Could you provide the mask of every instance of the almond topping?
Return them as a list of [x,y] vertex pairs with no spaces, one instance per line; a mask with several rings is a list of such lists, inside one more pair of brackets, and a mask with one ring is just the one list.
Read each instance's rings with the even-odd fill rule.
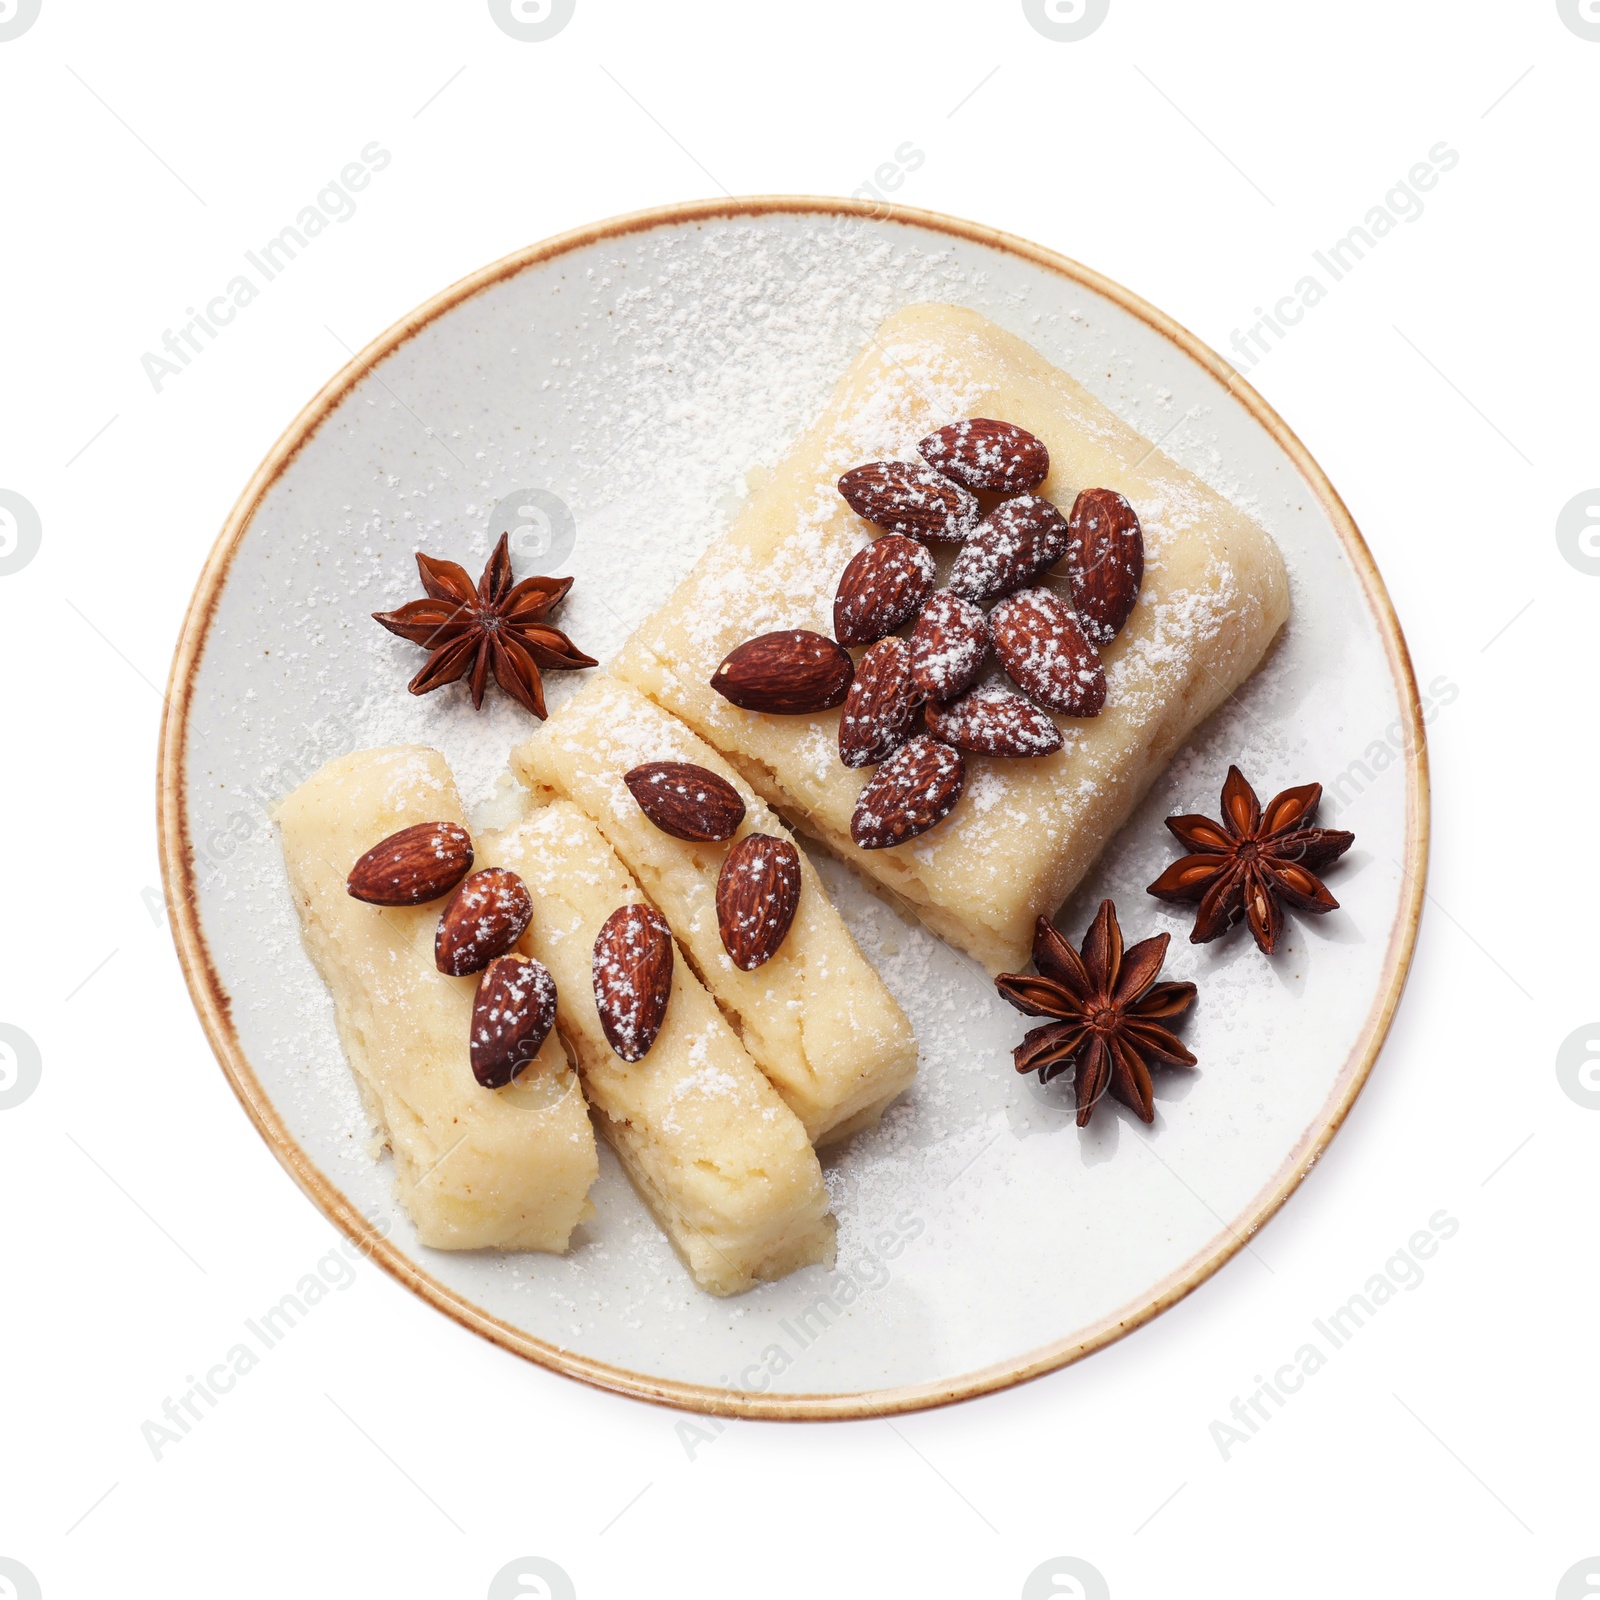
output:
[[914,683],[911,670],[912,648],[903,640],[892,636],[873,645],[862,658],[844,705],[838,732],[838,745],[842,764],[851,769],[882,762],[911,736],[923,695]]
[[602,926],[596,938],[592,958],[593,991],[602,1029],[614,1052],[625,1062],[637,1062],[649,1053],[663,1025],[671,995],[674,962],[673,939],[664,918],[653,907],[638,903],[617,908]]
[[950,571],[949,588],[971,602],[989,602],[1032,584],[1066,555],[1070,540],[1069,526],[1057,508],[1047,500],[1026,494],[1000,504],[982,523],[958,555]]
[[915,540],[893,533],[878,539],[857,553],[846,566],[840,580],[833,609],[835,638],[846,647],[869,645],[889,635],[916,614],[935,587],[936,569],[932,555]]
[[351,869],[347,881],[348,894],[362,902],[389,907],[415,906],[440,898],[458,884],[470,869],[475,858],[468,830],[453,822],[427,822],[398,831],[368,850]]
[[880,767],[858,797],[851,824],[851,838],[861,849],[880,849],[902,844],[934,827],[949,814],[959,799],[965,783],[965,762],[960,752],[927,735],[916,736]]
[[844,701],[854,672],[853,661],[839,643],[809,630],[786,630],[760,635],[740,645],[725,658],[714,673],[710,686],[733,704],[750,711],[790,715],[811,714],[835,707]]
[[470,1058],[475,1080],[486,1089],[508,1085],[539,1052],[554,1025],[557,1001],[556,983],[547,969],[537,960],[515,953],[495,957],[484,971],[477,988],[470,1031]]
[[1142,530],[1137,516],[1125,498],[1113,489],[1091,488],[1079,493],[1069,520],[1068,566],[1074,601],[1087,636],[1102,648],[1113,640],[1132,612],[1142,583],[1144,564]]
[[530,893],[518,874],[503,868],[487,868],[466,878],[447,904],[440,919],[435,940],[436,965],[442,973],[461,977],[484,969],[493,958],[511,949],[527,929],[533,910]]
[[990,615],[997,656],[1014,683],[1039,704],[1072,717],[1096,716],[1105,704],[1106,682],[1098,654],[1086,635],[1073,608],[1051,590],[1038,588],[1024,591],[1002,602]]
[[728,853],[719,875],[715,893],[718,921],[723,946],[737,967],[749,972],[768,962],[780,949],[794,921],[801,892],[800,854],[791,842],[757,832],[740,839]]
[[865,464],[844,474],[838,481],[839,492],[861,518],[889,532],[926,540],[963,541],[977,524],[981,514],[978,502],[967,488],[922,463],[882,461]]
[[925,605],[911,634],[911,675],[918,689],[933,699],[953,699],[976,681],[988,656],[991,643],[990,625],[982,609],[949,590],[937,591]]
[[932,467],[968,488],[1014,494],[1030,490],[1042,482],[1049,472],[1049,453],[1042,441],[1022,428],[1007,422],[981,418],[955,422],[939,429],[919,442],[917,450]]
[[998,686],[978,688],[948,703],[930,703],[927,709],[928,732],[963,751],[995,757],[1025,758],[1049,755],[1062,747],[1063,735],[1052,718],[1016,693]]
[[731,838],[744,818],[746,807],[734,786],[723,777],[697,764],[677,761],[657,761],[643,764],[626,773],[623,780],[646,816],[657,828],[675,838],[691,842],[717,842]]

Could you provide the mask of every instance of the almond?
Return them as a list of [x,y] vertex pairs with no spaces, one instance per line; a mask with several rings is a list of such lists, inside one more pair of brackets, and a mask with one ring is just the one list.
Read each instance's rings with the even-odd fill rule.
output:
[[626,773],[623,780],[646,816],[657,828],[675,838],[691,842],[716,842],[731,838],[744,818],[746,808],[737,791],[728,780],[697,764],[675,761],[656,761],[642,764]]
[[990,651],[991,637],[988,620],[981,609],[948,589],[937,592],[927,601],[912,632],[910,669],[913,681],[924,694],[935,699],[950,699],[960,694],[976,680]]
[[997,656],[1014,683],[1039,704],[1073,717],[1096,716],[1104,705],[1107,685],[1099,658],[1072,607],[1049,589],[1027,589],[1002,602],[990,615]]
[[930,553],[914,540],[895,533],[879,538],[856,554],[848,563],[840,579],[833,610],[835,638],[842,646],[853,647],[871,644],[893,632],[916,614],[933,590],[936,579],[936,566]]
[[889,637],[872,646],[862,658],[847,697],[839,725],[838,742],[842,764],[851,769],[884,761],[906,741],[914,727],[917,709],[923,698],[912,678],[912,647],[900,638]]
[[455,887],[470,869],[474,858],[471,840],[467,830],[454,822],[419,823],[390,835],[364,854],[350,871],[347,881],[348,894],[364,902],[387,907],[414,906],[438,899]]
[[1003,503],[984,520],[957,556],[949,574],[949,586],[957,595],[974,602],[988,602],[1029,586],[1059,561],[1071,543],[1067,521],[1051,502],[1028,494]]
[[437,968],[448,975],[463,976],[483,970],[493,958],[511,949],[525,932],[534,911],[529,890],[518,875],[504,868],[487,868],[466,878],[446,905],[436,932],[435,955]]
[[979,503],[969,490],[924,464],[899,461],[877,461],[853,469],[838,480],[838,490],[858,515],[886,531],[922,539],[957,541],[965,539],[980,519]]
[[477,988],[470,1030],[470,1061],[476,1081],[485,1088],[499,1088],[509,1084],[538,1053],[554,1025],[557,1001],[556,985],[549,971],[538,961],[516,953],[497,956],[484,971]]
[[591,961],[595,1002],[603,1030],[614,1052],[625,1062],[638,1062],[649,1052],[662,1028],[671,994],[674,961],[673,938],[665,921],[654,908],[641,903],[620,907],[609,916],[596,937]]
[[725,658],[711,679],[711,687],[733,704],[749,711],[791,715],[812,714],[841,704],[847,694],[854,670],[853,662],[841,645],[820,634],[806,630],[786,630],[760,635],[740,645]]
[[789,841],[754,832],[739,840],[730,850],[719,874],[716,890],[718,924],[723,946],[736,966],[747,972],[762,966],[776,954],[791,929],[801,894],[801,870],[798,849]]
[[1063,735],[1051,717],[1019,695],[998,686],[977,688],[953,701],[928,705],[927,724],[930,734],[963,751],[997,757],[1025,758],[1048,755],[1062,747]]
[[1142,582],[1144,563],[1142,531],[1136,512],[1118,491],[1093,487],[1079,493],[1069,519],[1068,568],[1075,605],[1087,636],[1099,647],[1110,643],[1126,622],[1136,602]]
[[1030,490],[1042,482],[1049,472],[1049,453],[1043,442],[1026,430],[1007,422],[978,418],[949,424],[921,440],[916,447],[929,465],[967,488],[1013,494]]
[[960,752],[925,734],[912,739],[879,768],[859,796],[851,822],[851,838],[862,850],[896,846],[929,830],[948,815],[959,799],[965,783],[965,762]]

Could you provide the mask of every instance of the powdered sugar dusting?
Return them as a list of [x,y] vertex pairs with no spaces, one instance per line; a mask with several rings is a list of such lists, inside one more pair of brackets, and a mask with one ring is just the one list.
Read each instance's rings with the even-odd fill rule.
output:
[[[639,1371],[781,1393],[931,1381],[1064,1337],[1117,1309],[1200,1249],[1281,1163],[1336,1081],[1383,949],[1405,831],[1401,765],[1339,790],[1370,858],[1338,886],[1344,907],[1273,964],[1185,942],[1183,921],[1141,893],[1166,860],[1164,812],[1206,809],[1233,758],[1267,791],[1315,776],[1336,780],[1398,714],[1359,587],[1303,480],[1213,380],[1106,299],[1001,253],[909,227],[799,218],[737,219],[624,235],[509,278],[406,343],[332,415],[268,494],[237,559],[200,669],[190,756],[191,824],[205,925],[252,1065],[291,1133],[355,1204],[389,1220],[400,1248],[465,1297],[545,1340]],[[517,487],[549,488],[574,512],[578,583],[555,622],[604,662],[729,524],[748,494],[751,467],[774,468],[818,414],[833,384],[887,313],[922,300],[968,304],[1014,329],[1136,421],[1140,396],[1171,391],[1180,428],[1162,447],[1275,532],[1291,558],[1297,617],[1274,659],[1179,756],[1060,919],[1079,936],[1100,893],[1115,894],[1130,936],[1171,927],[1170,976],[1202,985],[1187,1041],[1202,1063],[1194,1076],[1157,1082],[1157,1147],[1206,1203],[1178,1184],[1155,1185],[1131,1125],[1073,1131],[1069,1087],[1016,1079],[1005,1056],[1027,1027],[968,961],[894,913],[831,859],[814,860],[850,929],[915,1023],[923,1057],[917,1085],[876,1130],[829,1156],[829,1188],[840,1223],[839,1262],[724,1303],[698,1293],[608,1153],[572,1256],[456,1257],[420,1252],[393,1208],[388,1166],[374,1166],[322,986],[303,955],[266,808],[332,755],[379,745],[433,744],[446,753],[470,808],[495,797],[507,754],[535,725],[493,688],[476,716],[460,684],[418,699],[403,688],[425,656],[366,618],[416,595],[416,547],[478,569],[493,543],[489,511]],[[1125,634],[1105,654],[1111,706],[1156,707],[1160,672],[1243,603],[1235,573],[1157,582],[1175,537],[1207,512],[1200,492],[1170,478],[1139,500],[1153,597],[1136,639]],[[973,758],[960,811],[906,852],[928,851],[966,816],[1012,830],[1042,821],[988,759]],[[833,449],[835,474],[871,459],[915,459],[915,439],[887,406]],[[825,627],[838,570],[810,575],[799,561],[785,573],[799,599],[763,625]],[[850,1278],[867,1288],[803,1350],[779,1325]],[[916,374],[948,416],[985,411],[982,390],[936,369]],[[820,777],[839,765],[829,732],[808,729],[797,759]],[[781,1342],[789,1364],[778,1376],[746,1364]],[[1082,738],[1070,722],[1056,763],[1079,764]],[[758,573],[732,571],[720,598],[736,603]],[[550,674],[553,709],[587,675]],[[512,542],[518,578],[547,568]],[[642,738],[640,759],[682,754]]]

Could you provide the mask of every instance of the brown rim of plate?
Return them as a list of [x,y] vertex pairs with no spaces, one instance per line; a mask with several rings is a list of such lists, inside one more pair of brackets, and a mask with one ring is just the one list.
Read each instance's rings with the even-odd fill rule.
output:
[[[1421,917],[1429,840],[1429,783],[1424,726],[1413,669],[1400,625],[1369,550],[1339,494],[1293,431],[1231,365],[1176,322],[1127,289],[1069,258],[1004,232],[948,216],[889,203],[802,196],[757,196],[686,202],[639,211],[565,233],[508,255],[440,292],[368,345],[320,390],[277,441],[240,496],[210,553],[187,611],[169,678],[157,766],[160,865],[180,964],[202,1025],[234,1091],[273,1153],[312,1200],[370,1257],[400,1282],[464,1326],[520,1357],[609,1391],[700,1413],[774,1420],[837,1420],[886,1416],[939,1406],[1006,1388],[1064,1367],[1125,1336],[1189,1294],[1221,1267],[1273,1216],[1318,1161],[1365,1083],[1391,1024],[1408,973]],[[1364,587],[1410,727],[1406,753],[1407,806],[1406,887],[1390,937],[1379,991],[1324,1110],[1237,1219],[1147,1294],[1079,1334],[947,1381],[865,1392],[763,1395],[645,1376],[555,1347],[497,1319],[430,1276],[379,1233],[311,1161],[288,1131],[257,1080],[234,1029],[230,1000],[215,970],[197,914],[193,865],[184,799],[188,715],[199,664],[222,585],[262,497],[341,399],[377,364],[438,316],[480,291],[537,264],[605,239],[670,225],[779,213],[848,216],[915,226],[1004,251],[1086,286],[1140,319],[1215,377],[1287,453],[1326,511]]]

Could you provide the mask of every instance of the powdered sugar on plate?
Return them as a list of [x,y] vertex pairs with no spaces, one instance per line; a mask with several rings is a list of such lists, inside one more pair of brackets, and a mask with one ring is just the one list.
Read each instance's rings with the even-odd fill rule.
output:
[[[190,715],[189,816],[202,925],[260,1089],[307,1158],[447,1289],[534,1337],[655,1377],[775,1392],[857,1391],[947,1379],[1014,1357],[1134,1307],[1236,1224],[1335,1094],[1380,975],[1405,853],[1405,788],[1399,769],[1353,787],[1334,783],[1398,715],[1397,696],[1348,558],[1289,460],[1212,378],[1164,337],[1091,289],[1003,251],[906,224],[781,214],[718,218],[618,235],[515,273],[416,332],[335,406],[264,496],[218,600]],[[421,743],[444,751],[477,825],[518,813],[522,796],[501,782],[508,754],[533,723],[492,686],[478,714],[460,684],[420,698],[404,691],[425,656],[369,619],[418,595],[417,548],[479,571],[501,531],[491,513],[517,491],[552,497],[511,547],[517,577],[551,568],[578,579],[555,624],[605,662],[729,525],[760,473],[773,471],[885,315],[921,300],[966,304],[1011,328],[1093,388],[1121,418],[1183,418],[1163,448],[1268,524],[1290,560],[1297,614],[1267,667],[1183,750],[1060,919],[1076,939],[1102,893],[1115,896],[1130,939],[1166,928],[1177,936],[1166,973],[1202,986],[1187,1040],[1201,1066],[1160,1076],[1152,1132],[1111,1109],[1080,1134],[1072,1125],[1069,1078],[1043,1089],[1011,1071],[1008,1053],[1027,1027],[971,963],[879,901],[846,867],[812,856],[856,938],[916,1025],[922,1064],[912,1093],[825,1163],[840,1230],[839,1259],[725,1303],[697,1292],[608,1155],[593,1196],[598,1210],[567,1257],[491,1257],[422,1251],[395,1207],[388,1163],[375,1163],[326,994],[302,950],[268,808],[327,759],[355,748]],[[1181,918],[1142,893],[1168,859],[1165,812],[1209,809],[1230,758],[1265,792],[1322,776],[1360,842],[1331,885],[1346,909],[1316,925],[1295,922],[1288,950],[1271,963],[1236,942],[1189,947]],[[1139,648],[1108,658],[1108,695],[1139,695],[1159,664],[1217,623],[1230,602],[1224,579],[1157,610]],[[783,600],[751,618],[767,627],[812,626],[830,610],[837,571],[807,570],[804,533],[833,509],[822,495],[803,504]],[[916,426],[888,393],[829,449],[839,472],[871,459],[915,459]],[[982,397],[908,350],[890,350],[912,385],[951,415],[969,414]],[[1161,504],[1139,504],[1151,567],[1202,508],[1175,488]],[[1005,786],[980,771],[961,807],[1003,817]],[[752,575],[732,565],[720,581],[724,605],[745,604]],[[581,675],[547,674],[547,699],[558,707]],[[1171,1181],[1134,1146],[1147,1139],[1182,1181]],[[548,565],[540,550],[560,548],[566,512],[576,542]],[[817,770],[838,765],[831,741],[817,740]]]

